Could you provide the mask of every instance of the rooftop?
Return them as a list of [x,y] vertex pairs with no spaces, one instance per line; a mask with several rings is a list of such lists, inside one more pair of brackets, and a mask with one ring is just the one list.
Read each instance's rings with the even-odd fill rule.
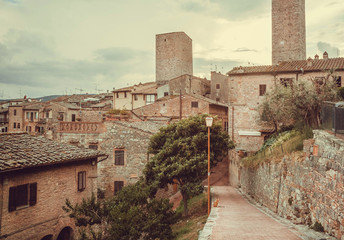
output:
[[330,69],[339,70],[344,70],[344,58],[339,58],[317,59],[312,59],[310,58],[307,60],[283,61],[276,65],[256,66],[236,67],[227,73],[227,75],[242,75],[249,74],[266,73],[270,73],[274,72],[278,73],[295,72],[304,72],[321,71],[332,70]]
[[32,136],[26,133],[0,133],[0,173],[3,171],[10,171],[46,165],[52,165],[66,162],[79,161],[106,155],[99,151],[91,150],[57,142],[47,139],[41,136]]

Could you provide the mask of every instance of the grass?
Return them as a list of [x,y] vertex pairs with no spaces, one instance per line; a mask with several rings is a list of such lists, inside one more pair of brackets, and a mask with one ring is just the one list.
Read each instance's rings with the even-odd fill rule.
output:
[[[207,198],[205,192],[199,195],[188,200],[189,216],[183,216],[180,221],[173,225],[172,228],[173,231],[176,235],[176,240],[194,240],[198,239],[198,233],[204,226],[207,220]],[[180,205],[176,211],[182,213],[183,211],[183,201]]]
[[284,132],[280,134],[276,137],[269,139],[264,145],[261,150],[258,151],[255,155],[247,157],[241,160],[242,165],[246,167],[256,167],[262,163],[281,160],[284,155],[290,154],[294,152],[303,151],[303,141],[308,138],[309,138],[308,134],[302,133],[298,131],[293,130],[293,131]]

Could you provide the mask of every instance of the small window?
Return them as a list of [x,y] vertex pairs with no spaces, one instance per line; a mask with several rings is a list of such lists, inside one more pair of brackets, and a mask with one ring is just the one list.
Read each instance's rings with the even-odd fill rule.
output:
[[119,94],[120,93],[116,92],[116,98],[119,98]]
[[18,110],[14,109],[14,115],[17,115],[17,111]]
[[115,165],[124,165],[124,150],[115,150],[114,153],[115,157],[114,155],[115,161]]
[[20,123],[17,123],[17,128],[20,129]]
[[151,104],[155,102],[155,95],[151,94],[150,95],[146,95],[146,104]]
[[127,92],[124,92],[124,98],[127,98]]
[[26,184],[13,187],[9,187],[9,201],[8,210],[9,212],[14,211],[19,208],[25,207],[28,206],[32,206],[36,204],[37,200],[37,183],[29,183],[31,184]]
[[135,93],[134,95],[134,100],[137,101],[138,99],[138,97]]
[[17,126],[15,122],[13,124],[13,128],[17,128],[15,127]]
[[26,118],[29,119],[30,119],[30,112],[26,112]]
[[38,112],[35,112],[35,119],[38,119]]
[[198,108],[198,102],[191,102],[191,107],[194,108]]
[[75,122],[76,118],[76,115],[74,114],[72,114],[72,122]]
[[46,112],[46,118],[49,118],[49,112]]
[[341,85],[341,76],[337,76],[335,79],[335,83],[337,87],[341,87],[342,83]]
[[220,84],[216,84],[216,89],[220,89]]
[[90,149],[98,150],[98,144],[90,144],[89,146],[89,150]]
[[122,181],[115,181],[114,184],[114,195],[120,191],[123,187],[124,186],[124,182]]
[[170,94],[168,92],[164,92],[164,96],[168,96]]
[[265,84],[261,84],[260,86],[259,84],[259,96],[264,96],[266,92],[266,85]]
[[292,84],[293,78],[280,78],[280,82],[282,86],[283,85],[285,87],[291,86]]
[[78,172],[78,191],[83,191],[86,187],[86,171],[80,171],[82,172]]

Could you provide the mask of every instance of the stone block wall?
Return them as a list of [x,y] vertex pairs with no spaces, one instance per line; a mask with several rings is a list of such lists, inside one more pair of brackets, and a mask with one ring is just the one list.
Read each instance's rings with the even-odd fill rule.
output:
[[241,187],[242,191],[281,216],[288,219],[297,224],[305,224],[312,225],[318,221],[330,235],[337,237],[337,239],[344,239],[344,140],[336,137],[331,134],[324,131],[316,130],[314,133],[314,139],[304,141],[304,151],[289,155],[278,161],[263,164],[256,168],[248,168],[240,166],[239,162],[239,158],[232,157],[230,163],[229,169],[230,173],[230,183]]

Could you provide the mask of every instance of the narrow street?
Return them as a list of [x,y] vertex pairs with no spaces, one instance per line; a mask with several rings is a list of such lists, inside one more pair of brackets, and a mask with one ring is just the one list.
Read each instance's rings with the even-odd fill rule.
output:
[[244,239],[251,240],[276,240],[280,239],[287,240],[297,240],[302,239],[292,231],[285,225],[277,221],[264,213],[252,205],[238,193],[235,188],[228,186],[214,186],[212,189],[212,195],[214,200],[219,199],[218,207],[213,207],[210,215],[204,228],[199,237],[200,240],[204,240],[208,239],[213,240],[240,240]]

